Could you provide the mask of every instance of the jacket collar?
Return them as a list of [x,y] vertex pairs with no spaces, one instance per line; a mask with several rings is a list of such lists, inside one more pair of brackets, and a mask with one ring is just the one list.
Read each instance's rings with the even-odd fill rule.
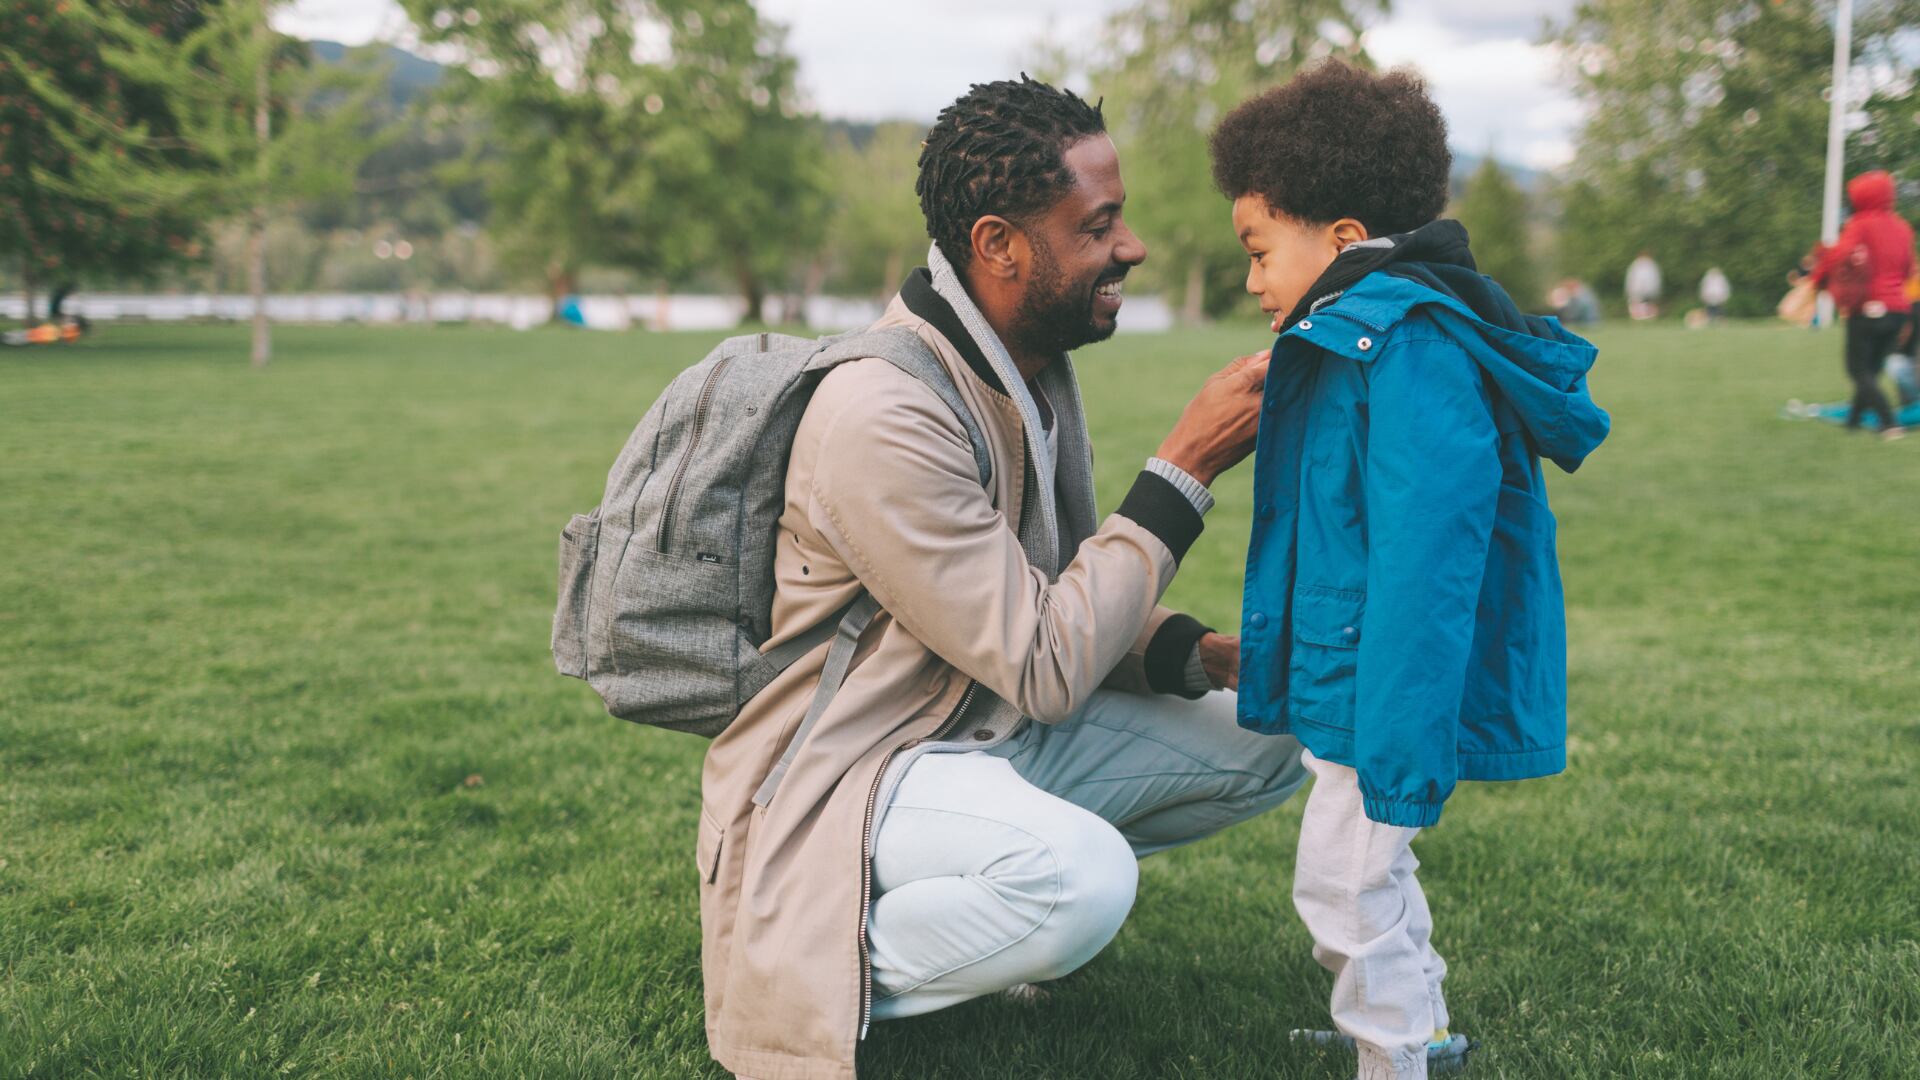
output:
[[[1368,275],[1397,262],[1437,263],[1474,269],[1466,228],[1457,221],[1444,219],[1432,222],[1410,232],[1375,238],[1351,245],[1341,252],[1308,290],[1287,317],[1281,328],[1284,333],[1314,312],[1336,301]],[[1394,314],[1394,321],[1406,311],[1404,307]]]
[[952,306],[934,287],[930,270],[923,267],[910,271],[900,290],[901,300],[913,314],[925,320],[957,349],[975,375],[993,391],[1003,396],[1009,396],[1006,387],[975,339],[967,330]]

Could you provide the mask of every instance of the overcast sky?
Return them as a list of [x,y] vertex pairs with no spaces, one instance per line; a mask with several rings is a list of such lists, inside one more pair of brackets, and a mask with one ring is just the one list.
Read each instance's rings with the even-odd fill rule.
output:
[[[791,28],[790,45],[801,62],[801,83],[823,115],[863,120],[904,118],[927,121],[971,83],[1013,75],[1023,68],[1043,39],[1070,43],[1092,37],[1104,16],[1128,0],[972,0],[965,4],[908,0],[758,0],[758,10]],[[1538,44],[1544,19],[1565,17],[1573,0],[1398,0],[1392,14],[1369,28],[1364,41],[1377,62],[1388,65],[1410,64],[1424,73],[1449,122],[1455,148],[1545,169],[1568,161],[1580,112],[1561,84],[1555,50]],[[276,21],[285,32],[357,44],[376,39],[408,44],[408,23],[393,0],[295,0]]]

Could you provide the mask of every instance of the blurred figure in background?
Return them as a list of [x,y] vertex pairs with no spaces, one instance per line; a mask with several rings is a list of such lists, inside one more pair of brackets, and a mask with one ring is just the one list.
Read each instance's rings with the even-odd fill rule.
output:
[[1570,325],[1584,325],[1598,322],[1600,317],[1599,302],[1591,287],[1581,280],[1574,278],[1565,278],[1549,291],[1549,303],[1562,323]]
[[1920,350],[1920,268],[1907,279],[1905,290],[1910,309],[1901,340],[1897,343],[1895,353],[1888,359],[1887,372],[1895,382],[1899,408],[1903,410],[1920,400],[1920,374],[1916,373],[1915,359]]
[[1700,282],[1699,293],[1709,323],[1718,323],[1724,319],[1726,306],[1730,299],[1731,289],[1729,279],[1717,265],[1708,269]]
[[1910,319],[1913,306],[1906,285],[1915,268],[1914,237],[1911,227],[1894,212],[1895,186],[1890,173],[1877,170],[1858,175],[1847,184],[1848,200],[1854,211],[1834,244],[1821,250],[1812,274],[1815,286],[1828,289],[1838,310],[1846,317],[1844,352],[1846,370],[1855,390],[1846,424],[1848,430],[1860,429],[1866,411],[1875,412],[1883,438],[1891,440],[1904,436],[1878,380],[1889,356],[1894,353]]
[[1630,265],[1626,273],[1625,290],[1630,316],[1636,320],[1645,320],[1657,317],[1663,289],[1663,283],[1660,268],[1648,250],[1642,250]]

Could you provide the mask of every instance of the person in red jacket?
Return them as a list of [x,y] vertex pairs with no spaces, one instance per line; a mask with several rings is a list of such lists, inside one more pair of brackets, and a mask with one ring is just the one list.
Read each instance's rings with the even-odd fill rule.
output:
[[1846,185],[1853,212],[1835,243],[1821,252],[1813,273],[1815,287],[1829,288],[1847,319],[1845,350],[1846,369],[1855,391],[1847,421],[1848,429],[1857,429],[1869,408],[1879,417],[1883,437],[1891,439],[1904,435],[1878,382],[1885,359],[1894,352],[1912,306],[1904,286],[1915,265],[1914,230],[1894,211],[1895,185],[1891,174],[1878,170],[1857,175]]

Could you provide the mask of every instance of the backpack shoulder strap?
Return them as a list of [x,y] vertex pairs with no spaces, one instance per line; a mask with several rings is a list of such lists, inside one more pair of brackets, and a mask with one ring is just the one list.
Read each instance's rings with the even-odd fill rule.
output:
[[846,361],[869,358],[884,359],[927,386],[953,411],[967,433],[982,486],[990,487],[992,471],[984,437],[974,416],[962,399],[949,373],[928,344],[908,327],[890,327],[882,329],[858,332],[824,340],[824,346],[807,365],[808,370],[824,371]]
[[[868,591],[863,590],[847,606],[807,632],[764,655],[764,659],[782,671],[831,636],[832,640],[819,683],[806,713],[779,760],[753,796],[755,805],[768,806],[803,743],[845,681],[860,638],[881,607]],[[806,365],[806,370],[823,372],[847,361],[870,358],[884,359],[930,388],[953,412],[966,431],[983,488],[991,485],[992,471],[983,434],[948,373],[929,345],[907,327],[896,327],[823,339],[821,349]]]

